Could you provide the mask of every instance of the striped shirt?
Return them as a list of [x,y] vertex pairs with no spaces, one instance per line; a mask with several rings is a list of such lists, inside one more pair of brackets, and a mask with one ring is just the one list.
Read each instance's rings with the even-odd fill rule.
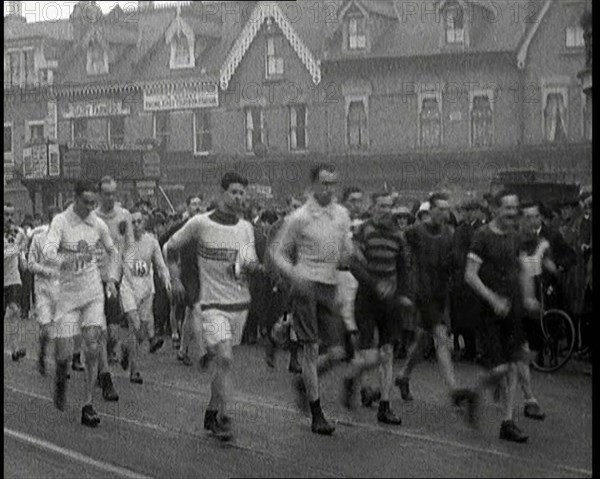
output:
[[402,233],[399,228],[392,224],[378,224],[369,218],[357,231],[354,236],[356,244],[366,260],[365,269],[373,281],[388,280],[394,281],[403,293],[406,286],[406,248]]
[[217,210],[209,215],[198,215],[189,220],[182,228],[175,233],[165,246],[169,250],[180,250],[188,244],[197,244],[196,249],[201,288],[200,293],[200,305],[208,307],[232,307],[241,310],[248,309],[250,302],[250,295],[247,276],[241,273],[245,266],[257,262],[253,229],[250,223]]

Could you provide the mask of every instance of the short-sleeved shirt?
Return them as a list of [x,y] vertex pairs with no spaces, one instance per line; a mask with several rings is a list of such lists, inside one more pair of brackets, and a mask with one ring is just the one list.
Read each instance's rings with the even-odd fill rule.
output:
[[312,196],[304,205],[285,218],[283,225],[275,241],[281,243],[281,247],[286,249],[290,247],[297,252],[297,262],[296,269],[301,277],[307,280],[327,284],[334,285],[338,283],[338,266],[341,261],[351,254],[353,249],[351,237],[351,221],[348,211],[342,206],[334,202],[324,207],[320,206]]
[[[489,223],[476,230],[474,234],[468,258],[480,264],[479,276],[484,285],[497,294],[510,300],[515,309],[520,311],[522,297],[519,276],[520,269],[519,256],[522,242],[521,237],[517,232],[500,233],[492,228]],[[486,302],[484,306],[490,312],[489,307]]]
[[257,263],[253,228],[250,222],[223,213],[218,210],[210,214],[194,216],[165,244],[167,249],[175,248],[179,250],[186,245],[195,243],[197,248],[197,260],[200,277],[200,304],[206,306],[210,305],[221,306],[238,306],[242,309],[247,309],[250,303],[250,293],[246,276],[238,274],[245,264]]
[[25,233],[20,228],[15,227],[4,230],[4,287],[15,285],[22,285],[19,269],[19,259],[22,245],[25,240]]
[[[114,244],[107,225],[92,212],[84,219],[78,216],[71,205],[68,209],[56,216],[51,223],[44,250],[46,256],[60,259],[61,264],[60,285],[60,298],[57,315],[79,308],[93,301],[104,297],[103,287],[98,266],[99,251],[114,249]],[[109,261],[110,279],[117,280],[118,266],[115,261]],[[58,247],[58,256],[55,255]]]
[[412,264],[414,268],[415,283],[411,288],[418,304],[425,305],[433,301],[439,306],[444,306],[450,284],[451,268],[453,260],[452,255],[453,234],[450,228],[446,225],[436,228],[427,223],[421,223],[406,230],[406,241],[411,253]]
[[[110,213],[104,213],[99,206],[95,211],[96,216],[103,221],[108,227],[113,242],[119,253],[119,259],[123,257],[124,252],[128,250],[128,245],[134,241],[133,236],[133,232],[131,220],[131,215],[129,211],[116,204]],[[108,255],[103,253],[100,258],[99,267],[102,279],[105,283],[108,279],[109,275]],[[119,278],[123,270],[119,269]]]
[[156,264],[163,276],[167,270],[158,241],[155,237],[147,233],[143,233],[139,240],[134,239],[134,243],[130,246],[124,257],[123,276],[121,288],[126,287],[130,288],[136,298],[141,299],[155,293],[154,282],[154,269],[153,265]]

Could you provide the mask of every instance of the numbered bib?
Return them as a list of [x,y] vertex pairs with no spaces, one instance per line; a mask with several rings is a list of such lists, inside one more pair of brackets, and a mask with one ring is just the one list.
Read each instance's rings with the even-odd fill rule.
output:
[[149,272],[149,268],[146,262],[142,260],[137,260],[133,265],[133,270],[134,276],[139,277],[143,277],[148,276]]

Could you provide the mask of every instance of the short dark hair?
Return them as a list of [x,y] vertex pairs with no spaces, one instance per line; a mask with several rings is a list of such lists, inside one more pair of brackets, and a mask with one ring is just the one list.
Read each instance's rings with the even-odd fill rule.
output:
[[351,195],[357,193],[362,193],[362,189],[356,186],[349,186],[344,189],[342,197],[342,202],[346,202],[350,196]]
[[74,193],[76,197],[82,196],[84,192],[90,192],[97,193],[97,185],[92,182],[88,180],[83,179],[79,180],[75,184],[74,189]]
[[197,195],[189,195],[186,199],[186,206],[189,206],[191,203],[193,199],[197,198],[201,200],[203,200]]
[[248,179],[235,172],[228,172],[223,175],[221,182],[221,186],[225,192],[228,190],[231,184],[236,184],[234,183],[240,184],[247,188],[248,184]]
[[448,195],[445,193],[440,192],[436,192],[431,194],[428,199],[429,204],[431,209],[437,206],[437,202],[440,201],[448,201],[449,199]]
[[102,185],[115,182],[114,183],[116,184],[116,181],[112,176],[106,175],[99,180],[98,185],[98,191],[101,191]]
[[379,191],[372,193],[371,198],[372,202],[375,203],[376,203],[377,199],[381,197],[387,197],[393,195],[389,192],[384,190],[380,190],[382,191]]
[[317,181],[322,170],[331,173],[335,173],[336,169],[334,165],[325,163],[321,163],[311,168],[310,173],[310,179],[313,183]]
[[525,201],[527,202],[523,202],[520,206],[520,210],[522,211],[526,209],[531,209],[529,208],[537,207],[539,212],[541,212],[540,207],[540,203],[536,201]]
[[493,203],[495,207],[500,207],[503,199],[506,197],[510,196],[514,196],[518,197],[518,195],[514,190],[506,188],[504,188],[494,195],[493,199]]

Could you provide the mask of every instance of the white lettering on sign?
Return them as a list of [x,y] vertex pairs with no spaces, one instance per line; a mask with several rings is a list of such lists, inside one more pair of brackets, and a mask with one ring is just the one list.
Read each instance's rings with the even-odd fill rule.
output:
[[192,88],[181,87],[175,88],[172,92],[164,93],[150,93],[144,92],[143,98],[145,111],[153,111],[183,109],[190,109],[208,107],[217,107],[219,103],[218,100],[218,90],[216,85],[208,84],[210,85],[203,85]]
[[121,115],[130,115],[130,107],[124,107],[121,100],[114,100],[108,99],[102,101],[86,103],[82,102],[78,103],[69,103],[63,113],[63,118],[67,119],[78,118],[103,117]]

